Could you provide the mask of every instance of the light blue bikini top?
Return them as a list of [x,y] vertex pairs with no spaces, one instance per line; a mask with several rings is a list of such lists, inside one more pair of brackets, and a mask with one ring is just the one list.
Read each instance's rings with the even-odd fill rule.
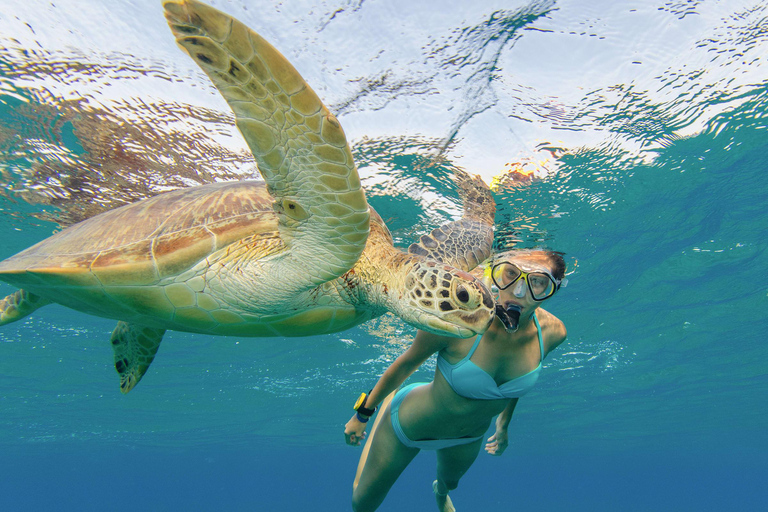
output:
[[483,335],[479,335],[469,353],[460,361],[455,364],[451,364],[438,353],[437,366],[444,377],[454,391],[460,396],[471,399],[489,400],[494,399],[507,399],[520,397],[527,393],[536,383],[541,370],[544,356],[543,342],[540,325],[534,312],[533,318],[537,329],[541,356],[541,360],[538,366],[528,373],[497,386],[493,377],[470,360],[478,346]]

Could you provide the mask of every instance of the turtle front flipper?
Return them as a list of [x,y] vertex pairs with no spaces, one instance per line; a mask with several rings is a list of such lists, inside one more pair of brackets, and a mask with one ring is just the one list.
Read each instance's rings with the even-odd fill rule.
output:
[[115,367],[120,376],[120,387],[123,394],[128,393],[141,379],[154,359],[165,331],[164,329],[158,329],[140,326],[135,324],[119,321],[110,338],[115,358]]
[[493,230],[496,207],[491,191],[479,176],[472,177],[462,172],[457,172],[456,181],[460,188],[465,210],[462,218],[433,230],[429,235],[423,235],[418,243],[412,243],[407,252],[448,264],[468,272],[491,256],[494,234]]
[[274,208],[278,214],[280,236],[288,248],[267,272],[277,275],[290,275],[294,292],[313,287],[342,275],[354,265],[364,249],[369,229],[368,207],[345,135],[339,123],[288,60],[260,36],[232,17],[195,0],[168,0],[163,3],[167,20],[179,46],[190,55],[209,77],[233,110],[237,125],[253,154],[270,193],[275,199]]
[[21,289],[7,296],[0,301],[0,325],[4,325],[22,319],[41,307],[50,303],[51,301],[28,291]]

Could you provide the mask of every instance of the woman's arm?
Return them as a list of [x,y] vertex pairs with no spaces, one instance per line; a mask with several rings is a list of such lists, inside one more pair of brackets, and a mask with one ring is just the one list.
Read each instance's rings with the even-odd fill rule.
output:
[[366,401],[366,408],[373,408],[381,403],[390,393],[396,389],[411,375],[433,354],[445,347],[452,338],[443,337],[419,330],[416,335],[411,346],[388,367],[377,382]]
[[[416,335],[411,346],[392,363],[384,372],[366,399],[365,407],[372,410],[379,405],[387,395],[396,389],[425,361],[433,354],[445,347],[453,338],[436,335],[419,330]],[[356,413],[345,426],[345,436],[348,444],[357,445],[365,438],[365,430],[367,423],[360,422]]]
[[515,408],[519,399],[514,397],[509,402],[503,411],[498,415],[496,422],[496,432],[489,438],[485,448],[489,454],[498,456],[504,452],[508,445],[508,427],[512,417]]

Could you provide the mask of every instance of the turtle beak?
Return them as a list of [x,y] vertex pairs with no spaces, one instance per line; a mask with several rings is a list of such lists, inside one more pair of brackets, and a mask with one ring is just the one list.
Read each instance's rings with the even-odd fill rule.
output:
[[480,334],[471,328],[459,326],[455,324],[447,322],[437,318],[432,317],[425,319],[426,326],[422,324],[421,328],[435,334],[453,336],[453,337],[468,338]]

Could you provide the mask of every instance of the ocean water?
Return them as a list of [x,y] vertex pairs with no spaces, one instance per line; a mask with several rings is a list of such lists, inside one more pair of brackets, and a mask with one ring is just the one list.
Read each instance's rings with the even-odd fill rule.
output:
[[[757,1],[423,1],[303,0],[288,2],[224,0],[210,2],[260,32],[288,57],[339,118],[349,138],[370,203],[381,213],[400,247],[461,214],[461,201],[451,178],[459,167],[492,183],[498,207],[495,244],[499,248],[545,246],[566,253],[570,283],[546,305],[568,326],[568,341],[548,357],[538,386],[520,402],[511,426],[511,446],[501,458],[481,454],[453,495],[458,510],[678,511],[765,510],[768,445],[768,271],[768,3]],[[0,510],[255,510],[259,511],[348,510],[359,449],[344,445],[342,431],[354,401],[408,344],[415,330],[389,314],[344,333],[306,338],[237,339],[168,332],[148,374],[131,394],[121,395],[108,341],[114,323],[50,305],[0,331]],[[157,1],[0,1],[0,258],[8,257],[67,225],[105,210],[170,189],[258,174],[226,105],[193,62],[176,48]],[[392,490],[380,510],[432,510],[433,453],[418,456]],[[429,360],[412,380],[430,380],[435,364]]]

